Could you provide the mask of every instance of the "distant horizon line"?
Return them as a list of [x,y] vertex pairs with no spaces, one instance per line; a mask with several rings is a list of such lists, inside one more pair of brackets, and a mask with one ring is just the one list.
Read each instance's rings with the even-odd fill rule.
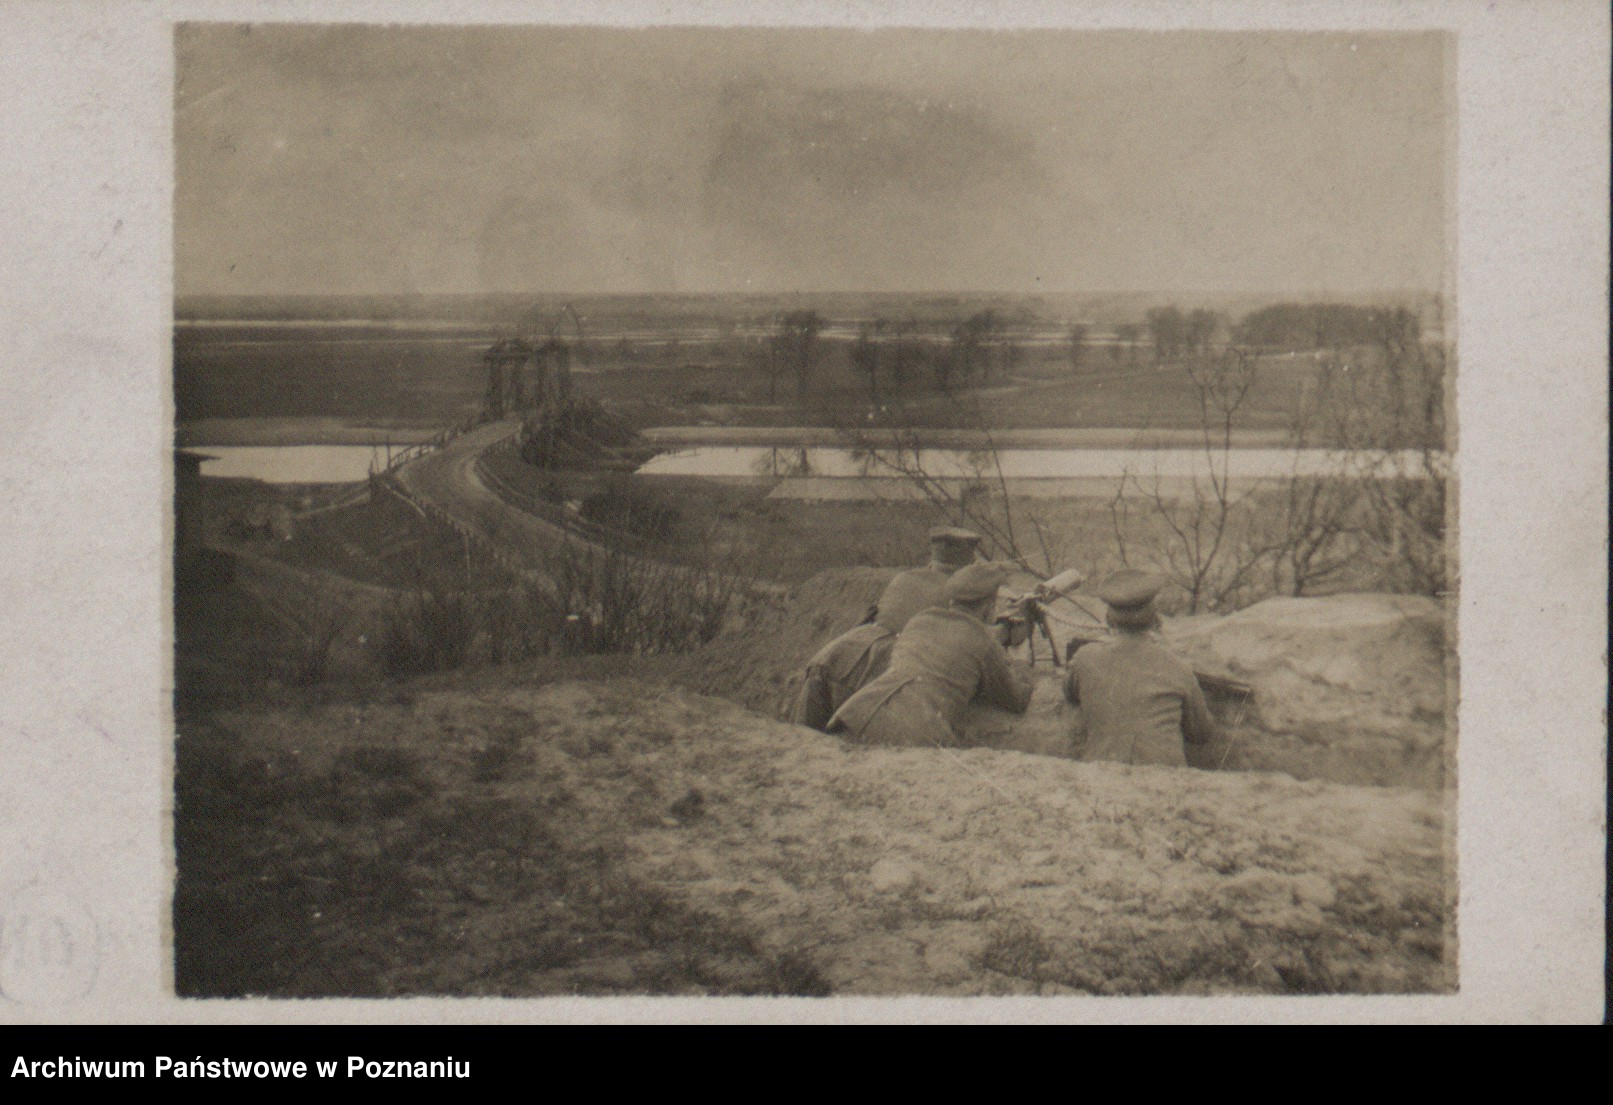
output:
[[459,291],[366,291],[270,292],[202,291],[175,292],[174,300],[213,298],[252,299],[428,298],[640,298],[645,297],[684,298],[882,296],[916,298],[1010,298],[1168,295],[1187,296],[1284,296],[1300,298],[1401,295],[1444,296],[1444,292],[1437,288],[1406,286],[1352,289],[1324,288],[1281,289],[1264,287],[1228,289],[1147,287],[1019,291],[993,289],[871,290],[800,290],[778,291],[737,290],[699,291],[543,291],[519,290]]

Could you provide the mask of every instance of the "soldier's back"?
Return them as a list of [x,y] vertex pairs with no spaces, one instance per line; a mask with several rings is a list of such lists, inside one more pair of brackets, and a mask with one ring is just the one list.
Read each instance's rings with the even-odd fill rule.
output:
[[900,633],[914,615],[943,603],[945,590],[949,577],[948,573],[930,565],[901,572],[887,585],[878,602],[877,622],[893,633]]
[[1146,637],[1124,635],[1082,647],[1072,658],[1066,680],[1067,696],[1080,705],[1086,734],[1079,757],[1084,760],[1186,767],[1183,718],[1198,685],[1190,669],[1162,646]]
[[792,721],[824,731],[832,715],[853,694],[886,669],[895,637],[876,623],[865,623],[836,638],[823,647],[806,665],[801,686],[792,715]]
[[974,699],[1022,714],[1029,702],[1030,680],[1017,678],[1011,670],[1006,656],[982,623],[965,612],[936,607],[915,615],[895,641],[886,671],[848,699],[835,714],[829,728],[870,743],[902,745],[930,745],[956,742],[956,725],[964,706]]

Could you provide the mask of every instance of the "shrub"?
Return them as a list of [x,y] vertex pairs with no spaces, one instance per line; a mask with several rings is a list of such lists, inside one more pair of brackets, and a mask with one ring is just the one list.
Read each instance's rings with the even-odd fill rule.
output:
[[334,647],[348,620],[348,610],[338,605],[333,604],[322,609],[299,625],[299,630],[291,642],[292,650],[288,663],[287,681],[295,685],[306,686],[323,682],[330,673]]
[[809,952],[797,949],[788,949],[773,956],[765,962],[765,985],[764,992],[780,996],[827,997],[833,994],[833,986]]
[[566,625],[565,615],[551,595],[535,582],[528,581],[513,589],[486,593],[479,598],[479,612],[487,660],[494,664],[516,662],[547,654],[559,648]]
[[1046,968],[1052,953],[1040,929],[1029,923],[1014,918],[993,928],[976,959],[979,967],[1040,984],[1046,980]]
[[666,496],[640,481],[625,477],[609,481],[606,486],[586,497],[581,504],[580,512],[585,519],[597,525],[620,530],[646,543],[664,542],[673,535],[681,518],[681,512]]
[[551,505],[560,506],[568,500],[568,490],[564,479],[550,472],[542,472],[536,482],[535,493],[538,499]]
[[377,657],[385,671],[396,680],[430,672],[461,667],[469,657],[479,626],[478,603],[474,595],[464,588],[419,586],[413,591],[396,599],[384,610],[375,640]]
[[682,651],[709,642],[720,632],[733,603],[748,594],[748,584],[736,575],[714,569],[666,565],[616,550],[567,543],[552,559],[548,567],[556,588],[555,601],[567,620],[562,643],[566,651],[585,653],[661,653]]

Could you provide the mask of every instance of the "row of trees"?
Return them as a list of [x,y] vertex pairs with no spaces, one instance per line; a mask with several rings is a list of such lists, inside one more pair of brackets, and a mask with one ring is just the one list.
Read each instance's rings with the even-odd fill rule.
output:
[[[1417,315],[1406,307],[1388,308],[1329,303],[1277,304],[1253,312],[1229,327],[1230,345],[1251,349],[1308,350],[1337,350],[1363,346],[1409,349],[1421,343],[1421,324]],[[1118,361],[1126,350],[1135,364],[1137,347],[1146,334],[1156,363],[1206,355],[1225,324],[1221,314],[1202,307],[1186,310],[1171,305],[1147,310],[1143,324],[1123,323],[1116,326],[1113,358]],[[1079,323],[1069,331],[1071,370],[1080,368],[1089,327]]]
[[1249,314],[1232,329],[1233,342],[1253,347],[1292,350],[1319,350],[1366,346],[1409,348],[1421,341],[1421,323],[1416,314],[1405,308],[1366,307],[1346,304],[1289,304],[1274,305]]
[[[1234,492],[1231,476],[1235,422],[1260,368],[1252,352],[1235,347],[1186,361],[1190,383],[1200,404],[1208,475],[1175,489],[1137,473],[1127,474],[1110,504],[1112,527],[1122,562],[1166,572],[1183,588],[1188,613],[1235,608],[1270,594],[1303,596],[1351,585],[1406,593],[1441,594],[1449,583],[1445,537],[1449,468],[1444,439],[1445,352],[1395,331],[1324,359],[1311,383],[1299,393],[1293,416],[1294,472],[1267,490]],[[1144,549],[1127,545],[1138,513],[1163,529],[1167,539]],[[1327,443],[1322,469],[1303,464],[1306,450]]]
[[[1336,350],[1362,346],[1409,349],[1421,343],[1421,324],[1416,314],[1405,308],[1381,308],[1343,304],[1278,304],[1253,312],[1229,327],[1221,313],[1205,308],[1182,309],[1174,304],[1147,310],[1143,323],[1118,323],[1108,352],[1111,362],[1137,364],[1139,352],[1150,348],[1155,365],[1208,355],[1224,332],[1233,346],[1261,350]],[[851,354],[852,367],[872,399],[900,395],[919,387],[942,393],[972,382],[985,382],[1020,362],[1021,347],[1005,333],[1003,318],[988,308],[955,323],[945,338],[915,322],[877,318],[861,323]],[[811,391],[821,351],[819,339],[828,322],[814,310],[801,310],[779,316],[766,350],[770,402],[777,402],[777,379],[792,376],[797,398]],[[1066,332],[1067,363],[1072,374],[1089,365],[1092,326],[1077,321]]]
[[[1010,368],[1017,360],[1018,348],[1004,337],[1002,319],[989,309],[974,313],[953,326],[949,335],[941,339],[912,320],[895,322],[880,317],[860,323],[850,356],[852,366],[871,401],[901,395],[921,385],[942,394],[969,382],[987,382],[996,370]],[[821,350],[820,336],[826,321],[812,309],[781,315],[765,350],[770,402],[777,402],[777,380],[788,373],[793,379],[797,398],[810,393]]]
[[1220,323],[1220,317],[1215,311],[1196,309],[1184,312],[1173,305],[1149,310],[1146,315],[1146,325],[1154,346],[1156,361],[1175,359],[1184,355],[1205,353]]
[[[1132,468],[1117,482],[1109,507],[1109,525],[1119,563],[1162,572],[1178,585],[1186,613],[1233,610],[1270,595],[1307,595],[1352,588],[1438,595],[1449,586],[1446,522],[1449,463],[1445,448],[1445,351],[1403,324],[1380,327],[1374,340],[1324,356],[1297,393],[1292,414],[1293,467],[1289,475],[1257,485],[1236,470],[1237,427],[1263,373],[1275,370],[1253,350],[1233,345],[1193,352],[1179,362],[1198,408],[1202,465],[1198,475],[1172,478]],[[909,479],[938,512],[985,535],[992,552],[1044,574],[1060,567],[1071,550],[1038,518],[1036,503],[1012,500],[989,427],[976,406],[971,424],[985,434],[986,444],[959,470],[941,467],[917,430],[876,438],[848,429],[848,440],[865,458],[870,473]],[[952,398],[965,414],[969,396]]]
[[[1188,354],[1200,354],[1206,351],[1220,324],[1220,316],[1212,311],[1197,309],[1187,312],[1171,306],[1148,310],[1145,324],[1119,323],[1113,329],[1114,340],[1109,347],[1110,359],[1117,364],[1124,361],[1135,367],[1146,336],[1153,351],[1155,365]],[[1087,362],[1087,344],[1090,331],[1089,324],[1077,323],[1068,331],[1068,355],[1071,372],[1079,371]]]
[[[934,398],[1003,378],[1028,364],[1044,379],[1062,362],[1073,375],[1092,368],[1176,364],[1230,347],[1261,353],[1290,349],[1341,350],[1367,346],[1413,349],[1422,343],[1420,320],[1411,309],[1325,304],[1274,304],[1233,321],[1213,310],[1170,305],[1148,309],[1142,321],[1118,323],[1106,334],[1087,321],[1068,324],[1056,349],[1046,342],[1026,345],[1022,331],[1028,320],[993,309],[977,310],[949,324],[931,320],[875,318],[860,321],[850,343],[830,340],[831,319],[812,308],[774,315],[766,335],[735,336],[707,350],[708,355],[765,383],[766,402],[831,402],[850,397],[880,406],[908,398]],[[680,342],[656,340],[656,363],[677,363]],[[624,336],[615,342],[618,359],[643,360],[645,351]],[[493,409],[500,403],[498,367],[490,363],[488,404]],[[519,383],[504,386],[503,406],[520,406]],[[490,362],[503,352],[489,351]]]

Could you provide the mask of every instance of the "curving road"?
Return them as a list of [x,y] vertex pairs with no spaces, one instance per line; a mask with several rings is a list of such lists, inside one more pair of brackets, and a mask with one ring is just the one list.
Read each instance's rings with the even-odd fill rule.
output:
[[476,460],[487,449],[513,436],[519,429],[519,421],[509,420],[483,426],[461,435],[440,448],[398,468],[393,476],[409,495],[427,503],[509,553],[528,568],[542,569],[549,552],[563,543],[592,544],[579,536],[511,505],[486,486],[476,472]]
[[[393,474],[407,494],[446,515],[511,556],[530,571],[545,578],[554,551],[562,546],[608,552],[635,562],[678,573],[688,572],[703,578],[705,573],[683,566],[610,548],[590,537],[533,514],[505,500],[485,484],[475,468],[478,457],[488,449],[516,434],[520,422],[512,420],[487,425],[459,436],[442,447],[398,468]],[[783,590],[778,585],[758,580],[742,580],[746,586],[765,591]]]

